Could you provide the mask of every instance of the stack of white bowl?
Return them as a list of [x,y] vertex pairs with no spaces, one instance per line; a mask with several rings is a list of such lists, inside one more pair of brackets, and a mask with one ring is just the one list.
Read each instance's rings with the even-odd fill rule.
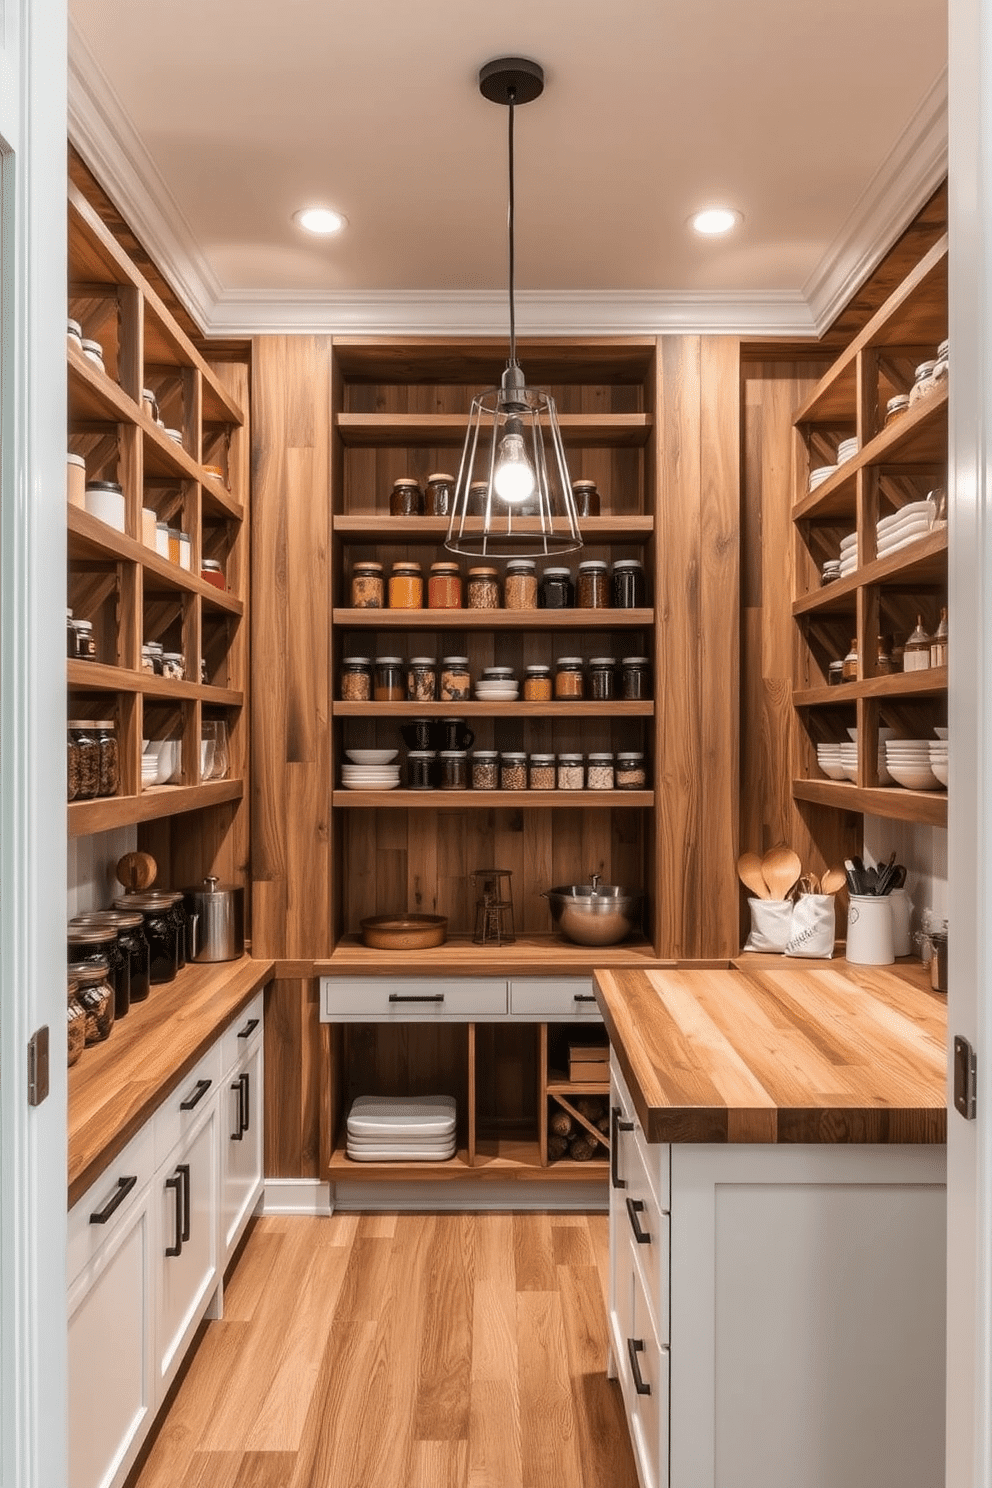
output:
[[834,474],[837,468],[836,463],[815,468],[810,472],[809,483],[809,491],[813,492]]
[[932,528],[936,515],[936,505],[934,501],[927,499],[922,501],[910,503],[892,515],[881,519],[877,525],[877,556],[881,558],[910,544],[927,535]]
[[346,750],[350,764],[342,765],[342,784],[347,790],[382,791],[398,788],[400,779],[400,766],[394,763],[398,750],[373,750]]
[[840,545],[840,577],[844,578],[854,572],[858,564],[858,548],[857,533],[851,533],[842,539]]
[[838,466],[846,462],[855,457],[859,449],[859,442],[857,436],[853,436],[840,442],[838,447],[837,462]]
[[947,740],[948,730],[944,728],[935,728],[934,732],[938,735],[938,739],[930,741],[929,748],[930,767],[939,782],[946,787],[948,783],[948,744]]
[[838,743],[818,743],[816,747],[818,765],[824,775],[833,780],[841,780],[847,778],[846,772],[841,752],[844,746]]
[[486,701],[509,701],[517,699],[519,692],[519,684],[511,667],[492,667],[486,668],[475,685],[476,699]]
[[887,767],[893,781],[910,790],[930,790],[938,788],[940,782],[930,766],[930,754],[931,740],[889,739],[885,746]]
[[[848,728],[849,740],[838,743],[817,746],[818,765],[832,780],[845,778],[853,782],[857,781],[857,728]],[[888,770],[885,752],[886,744],[893,731],[887,728],[880,728],[879,735],[877,769],[879,786],[893,784],[891,775]]]

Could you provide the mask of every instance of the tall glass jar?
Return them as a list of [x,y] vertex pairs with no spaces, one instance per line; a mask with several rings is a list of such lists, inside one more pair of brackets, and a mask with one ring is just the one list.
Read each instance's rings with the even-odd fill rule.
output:
[[149,980],[152,985],[168,983],[174,980],[179,969],[178,931],[171,914],[170,906],[154,893],[138,893],[122,896],[114,901],[114,907],[127,913],[140,912],[144,922],[144,932],[149,948]]
[[467,583],[467,607],[473,609],[499,610],[501,604],[498,571],[495,567],[479,566],[469,569]]
[[375,667],[375,675],[374,698],[376,702],[385,702],[404,701],[406,697],[406,671],[401,657],[385,656],[376,658]]
[[412,477],[401,477],[394,481],[390,498],[390,516],[411,516],[424,515],[424,498],[417,479]]
[[353,563],[351,587],[351,604],[354,609],[380,609],[384,607],[385,595],[385,587],[382,563],[373,561],[362,561]]
[[608,608],[610,604],[610,597],[607,562],[600,560],[587,560],[579,564],[576,588],[576,606],[582,608]]
[[67,953],[69,963],[75,965],[98,959],[106,963],[108,980],[113,988],[115,1017],[119,1019],[127,1014],[130,1004],[130,958],[120,944],[116,927],[84,913],[70,921],[67,931]]
[[87,919],[96,924],[105,924],[116,931],[118,944],[122,952],[128,957],[130,970],[130,1005],[146,1000],[150,991],[150,947],[144,931],[144,916],[137,910],[126,911],[112,909],[93,912]]
[[392,567],[389,582],[389,607],[393,609],[418,609],[423,607],[424,585],[420,563],[404,562],[395,562]]
[[437,690],[436,665],[433,657],[412,657],[407,664],[406,696],[408,701],[431,702],[436,700]]
[[69,727],[75,749],[77,764],[77,788],[75,794],[78,800],[94,799],[99,794],[100,774],[100,745],[92,724],[87,720],[69,720]]
[[354,656],[342,658],[341,685],[341,698],[345,701],[371,701],[373,694],[373,670],[371,658]]
[[613,657],[593,657],[589,663],[589,695],[594,701],[613,700],[616,693],[616,663]]
[[76,999],[84,1011],[85,1019],[85,1045],[90,1046],[102,1042],[110,1036],[114,1023],[114,991],[107,979],[108,968],[106,961],[95,959],[91,962],[78,964],[73,969],[76,980]]
[[102,796],[115,796],[120,788],[120,762],[116,726],[113,720],[94,721],[93,728],[99,750],[99,779],[97,795]]
[[457,563],[447,562],[435,562],[431,566],[428,588],[428,605],[430,609],[439,610],[458,609],[462,607],[462,583]]
[[651,666],[650,659],[645,656],[629,656],[621,660],[621,696],[626,700],[645,700],[651,697],[652,689]]
[[646,588],[643,562],[633,559],[621,559],[614,562],[612,575],[613,607],[620,609],[628,609],[643,608],[646,602]]
[[555,698],[565,700],[581,700],[584,694],[583,661],[582,657],[559,657],[556,662],[555,685]]
[[541,607],[553,610],[572,608],[575,603],[575,592],[570,570],[566,567],[553,566],[544,569],[542,576],[540,598]]
[[454,478],[448,473],[434,473],[429,475],[426,487],[424,508],[426,515],[438,517],[450,515],[454,499]]
[[527,610],[537,608],[537,582],[535,561],[527,559],[515,559],[507,563],[504,590],[505,607],[509,610]]

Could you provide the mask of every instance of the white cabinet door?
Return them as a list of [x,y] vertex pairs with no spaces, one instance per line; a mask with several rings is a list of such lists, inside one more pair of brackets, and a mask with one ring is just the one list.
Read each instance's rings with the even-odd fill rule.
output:
[[223,1260],[225,1264],[237,1243],[263,1189],[263,1054],[260,1040],[252,1051],[225,1078],[221,1089],[219,1135],[222,1148],[221,1240]]
[[159,1171],[155,1182],[158,1225],[156,1355],[160,1399],[170,1382],[217,1285],[219,1277],[218,1254],[219,1165],[218,1158],[218,1105],[211,1099],[198,1122]]
[[149,1425],[155,1406],[152,1279],[152,1191],[146,1186],[137,1198],[120,1208],[120,1220],[108,1219],[102,1245],[91,1256],[71,1287],[68,1300],[69,1400],[69,1488],[104,1488],[124,1475]]

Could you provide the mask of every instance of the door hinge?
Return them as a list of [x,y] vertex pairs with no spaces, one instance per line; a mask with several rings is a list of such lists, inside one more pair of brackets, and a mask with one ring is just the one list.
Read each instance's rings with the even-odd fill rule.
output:
[[49,1029],[47,1025],[42,1027],[33,1034],[28,1044],[28,1105],[39,1106],[49,1094]]
[[968,1040],[960,1036],[954,1036],[954,1079],[953,1083],[954,1105],[961,1115],[968,1120],[975,1120],[977,1113],[977,1056]]

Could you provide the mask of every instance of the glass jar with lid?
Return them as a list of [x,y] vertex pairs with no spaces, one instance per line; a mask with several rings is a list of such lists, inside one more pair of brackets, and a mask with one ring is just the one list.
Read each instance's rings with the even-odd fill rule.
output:
[[575,607],[575,592],[570,570],[566,567],[552,566],[543,570],[541,583],[540,604],[543,608],[557,610]]
[[572,489],[576,510],[578,518],[599,516],[601,509],[601,499],[595,481],[588,479],[578,479],[572,481]]
[[106,962],[107,978],[114,991],[114,1013],[118,1020],[126,1015],[130,1006],[130,955],[121,944],[117,926],[101,917],[99,912],[77,915],[69,923],[67,931],[68,963],[73,966],[97,959]]
[[905,642],[903,653],[903,671],[930,669],[931,638],[922,626],[922,616],[918,615],[916,627]]
[[892,673],[894,669],[889,647],[888,638],[884,635],[878,635],[877,640],[877,651],[875,669],[877,675],[887,675]]
[[375,673],[374,698],[376,702],[397,702],[406,700],[406,671],[402,658],[393,656],[384,656],[376,658]]
[[356,561],[352,567],[351,592],[351,604],[354,609],[380,609],[384,607],[385,597],[385,586],[382,563],[374,561]]
[[433,788],[437,757],[437,752],[430,750],[409,750],[407,756],[407,787],[412,790],[428,790]]
[[937,627],[931,639],[930,660],[931,667],[948,666],[948,611],[947,607],[942,607],[940,613],[940,619]]
[[471,680],[467,656],[449,656],[442,659],[440,686],[440,701],[462,701],[470,698]]
[[467,607],[473,609],[496,610],[501,606],[498,571],[495,567],[478,566],[469,568],[467,582]]
[[115,796],[120,788],[120,759],[115,720],[102,720],[93,722],[92,728],[99,748],[99,777],[97,795],[102,796]]
[[639,559],[619,559],[613,565],[612,578],[613,606],[619,609],[628,609],[643,608],[646,602],[646,591],[644,565]]
[[830,661],[828,668],[828,685],[838,685],[842,684],[844,680],[843,673],[843,661],[840,660]]
[[525,701],[551,701],[553,694],[553,686],[550,666],[541,664],[526,666],[523,688],[523,696]]
[[652,688],[651,665],[649,657],[644,656],[627,656],[621,660],[621,695],[624,700],[645,700],[651,698]]
[[843,659],[842,678],[844,682],[857,680],[859,673],[859,661],[857,637],[853,637],[849,651]]
[[554,790],[556,786],[556,762],[555,755],[550,753],[533,753],[529,756],[528,769],[528,788],[534,790]]
[[341,698],[345,701],[371,701],[373,693],[373,670],[371,658],[365,657],[353,656],[343,658],[341,665]]
[[909,395],[911,407],[921,398],[927,396],[934,387],[934,372],[936,365],[936,359],[924,361],[916,367],[914,383]]
[[499,766],[500,756],[498,751],[492,750],[478,750],[473,753],[471,761],[472,788],[476,790],[496,790],[499,786]]
[[576,588],[576,606],[582,608],[608,608],[610,604],[610,597],[608,579],[608,564],[601,560],[587,560],[579,564]]
[[555,681],[555,699],[575,700],[582,699],[584,692],[584,680],[583,675],[584,663],[582,657],[559,657],[556,662]]
[[77,634],[73,620],[73,613],[71,609],[67,608],[67,658],[71,660],[78,659],[78,643]]
[[470,483],[467,503],[469,515],[481,517],[485,515],[489,498],[489,489],[487,481],[478,481]]
[[462,584],[458,564],[453,562],[441,561],[431,564],[428,588],[428,605],[430,609],[439,610],[458,609],[462,607]]
[[96,911],[85,917],[86,921],[99,925],[105,924],[116,931],[118,944],[122,952],[129,959],[130,979],[129,1004],[133,1004],[146,1000],[150,991],[150,947],[144,931],[144,916],[137,910],[123,910],[111,909]]
[[79,773],[79,754],[73,730],[70,726],[67,730],[67,800],[70,802],[77,798],[80,780]]
[[93,630],[93,622],[82,619],[74,619],[73,624],[76,634],[77,655],[79,660],[95,661],[97,657],[97,650]]
[[[183,894],[177,891],[162,889],[146,890],[146,898],[161,906],[175,934],[178,969],[182,970],[191,956],[193,948],[189,945],[190,925]],[[115,900],[115,908],[122,907]]]
[[424,498],[417,479],[412,477],[400,477],[394,481],[390,498],[390,516],[417,516],[424,514]]
[[424,589],[421,564],[413,562],[395,562],[392,567],[388,586],[389,607],[393,609],[418,609],[423,607]]
[[76,767],[75,798],[80,800],[93,799],[99,794],[100,774],[100,745],[92,723],[87,720],[69,720],[68,725],[75,754]]
[[612,753],[590,753],[587,760],[586,781],[587,788],[591,790],[613,790],[615,785],[614,759]]
[[596,701],[612,700],[616,695],[616,660],[612,657],[594,657],[589,660],[589,697]]
[[437,472],[429,475],[426,486],[424,507],[426,515],[438,517],[449,516],[453,505],[455,480],[450,474]]
[[642,790],[646,788],[646,775],[645,760],[642,752],[617,752],[615,767],[615,787],[619,790]]
[[585,781],[583,755],[579,753],[562,753],[557,756],[557,790],[583,790]]
[[136,912],[142,915],[144,933],[149,949],[149,980],[152,985],[167,983],[174,980],[179,969],[179,932],[171,911],[173,907],[158,894],[145,892],[125,895],[114,900],[114,908],[129,914]]
[[163,652],[162,656],[163,670],[163,676],[168,679],[179,681],[185,680],[185,655],[180,652]]
[[114,991],[107,979],[108,970],[106,961],[95,959],[91,962],[78,964],[72,969],[76,982],[75,996],[85,1015],[85,1046],[91,1046],[104,1041],[110,1036],[114,1023]]
[[507,563],[504,587],[504,597],[505,607],[509,610],[528,610],[537,608],[537,582],[535,561],[528,559],[513,559]]
[[464,790],[468,788],[468,758],[466,750],[442,750],[439,755],[440,785],[441,790]]
[[77,1062],[85,1046],[86,1024],[85,1011],[77,996],[78,981],[70,967],[67,984],[67,1064],[69,1068]]
[[219,561],[210,559],[202,559],[200,569],[200,575],[203,580],[222,591],[226,591],[226,580],[222,566]]
[[433,657],[412,657],[407,664],[406,696],[408,701],[430,702],[436,700],[437,689],[436,664]]
[[527,755],[523,752],[512,751],[508,752],[504,751],[501,756],[500,767],[500,786],[501,790],[521,791],[527,789]]

